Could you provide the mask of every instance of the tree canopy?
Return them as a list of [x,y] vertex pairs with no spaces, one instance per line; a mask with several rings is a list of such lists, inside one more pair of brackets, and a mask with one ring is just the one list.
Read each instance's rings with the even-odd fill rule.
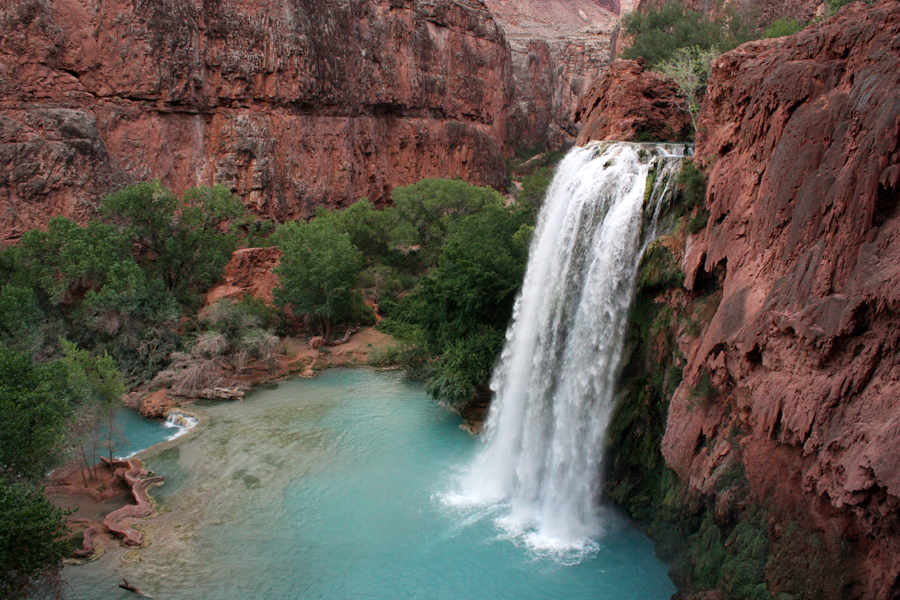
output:
[[357,278],[364,265],[363,255],[351,241],[349,234],[338,230],[333,220],[325,219],[308,222],[293,222],[282,225],[276,233],[277,243],[283,254],[280,264],[276,269],[281,286],[275,290],[276,303],[291,306],[296,313],[309,315],[318,321],[321,334],[328,338],[333,322],[351,318],[362,303],[362,296],[355,290]]

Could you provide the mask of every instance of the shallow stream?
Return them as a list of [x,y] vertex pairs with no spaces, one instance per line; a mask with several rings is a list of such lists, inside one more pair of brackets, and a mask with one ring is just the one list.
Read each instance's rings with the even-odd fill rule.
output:
[[428,599],[567,599],[651,600],[667,598],[675,591],[649,540],[611,513],[604,516],[604,532],[593,551],[575,564],[536,554],[501,525],[504,506],[473,509],[454,508],[446,499],[454,494],[461,469],[471,461],[479,441],[458,428],[459,419],[436,405],[417,384],[407,382],[401,374],[358,369],[334,369],[311,380],[297,379],[281,382],[276,389],[257,391],[244,402],[200,404],[209,419],[200,434],[146,461],[149,468],[168,477],[165,485],[153,490],[162,514],[141,524],[150,542],[144,549],[113,551],[93,562],[64,569],[72,599],[132,599],[136,596],[116,587],[123,577],[156,599],[320,599],[325,600]]

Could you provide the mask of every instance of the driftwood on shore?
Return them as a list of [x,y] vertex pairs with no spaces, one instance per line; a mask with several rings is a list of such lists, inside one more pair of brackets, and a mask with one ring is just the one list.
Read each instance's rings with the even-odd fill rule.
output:
[[246,390],[242,387],[216,387],[204,389],[194,391],[191,397],[212,400],[243,400]]
[[340,340],[330,341],[321,336],[316,336],[310,339],[307,346],[311,349],[317,349],[323,346],[328,346],[332,347],[344,344],[348,342],[353,334],[360,330],[360,324],[356,324],[356,325],[348,329]]

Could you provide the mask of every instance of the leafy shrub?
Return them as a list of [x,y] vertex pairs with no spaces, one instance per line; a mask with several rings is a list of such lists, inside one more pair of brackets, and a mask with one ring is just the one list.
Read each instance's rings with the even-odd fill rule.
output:
[[657,240],[649,246],[642,256],[638,282],[639,287],[644,290],[664,289],[683,285],[685,275],[681,270],[671,250]]
[[774,38],[792,35],[802,30],[805,26],[805,24],[793,19],[779,19],[770,24],[768,28],[763,32],[762,37],[764,39]]
[[635,11],[622,18],[623,31],[632,38],[632,44],[623,50],[622,57],[629,59],[644,58],[646,68],[651,69],[672,58],[677,50],[693,46],[707,51],[715,47],[724,50],[729,45],[727,28],[721,23],[710,20],[703,13],[689,9],[673,0],[657,8],[650,8],[643,12]]
[[690,212],[694,208],[698,206],[702,206],[704,202],[707,183],[707,178],[705,174],[696,167],[692,161],[685,160],[677,179],[677,186],[676,195],[681,214]]
[[0,476],[0,566],[0,597],[12,600],[34,597],[35,592],[51,589],[59,580],[57,574],[62,565],[63,558],[68,554],[67,529],[64,520],[65,513],[48,501],[42,488],[22,482],[8,482]]
[[705,209],[698,211],[697,215],[693,217],[688,221],[686,229],[690,234],[695,234],[707,227],[708,222],[710,215],[709,211]]

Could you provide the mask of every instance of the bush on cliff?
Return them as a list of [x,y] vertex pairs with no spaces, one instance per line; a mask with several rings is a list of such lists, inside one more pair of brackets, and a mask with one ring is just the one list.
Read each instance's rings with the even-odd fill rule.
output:
[[622,57],[628,59],[644,58],[646,69],[655,68],[663,62],[672,59],[678,49],[695,47],[705,50],[716,48],[723,50],[736,45],[728,26],[719,21],[713,20],[700,12],[689,9],[677,2],[671,1],[657,8],[650,8],[643,12],[637,11],[627,14],[622,20],[623,28],[626,34],[631,37],[631,44],[623,50]]

